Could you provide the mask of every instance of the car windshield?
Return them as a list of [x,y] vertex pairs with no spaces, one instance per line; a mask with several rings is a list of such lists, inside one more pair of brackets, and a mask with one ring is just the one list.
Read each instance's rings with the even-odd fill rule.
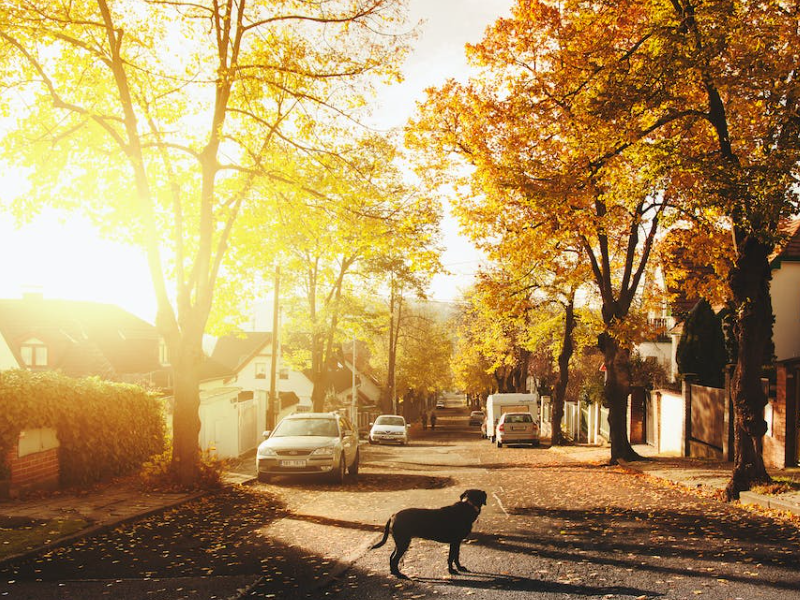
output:
[[506,423],[527,423],[532,422],[532,415],[528,414],[507,414],[505,420]]
[[397,416],[380,416],[375,422],[376,425],[393,426],[404,426],[404,418]]
[[272,437],[307,436],[334,437],[338,437],[338,429],[335,421],[331,419],[316,418],[309,418],[307,419],[284,419],[276,428]]

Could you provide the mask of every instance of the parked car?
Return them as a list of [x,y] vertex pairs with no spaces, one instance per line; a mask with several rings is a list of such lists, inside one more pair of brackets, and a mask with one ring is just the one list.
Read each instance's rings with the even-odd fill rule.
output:
[[502,448],[504,444],[526,444],[539,445],[539,426],[530,412],[509,412],[503,414],[499,417],[495,431],[495,439],[497,448]]
[[436,408],[439,409],[445,409],[446,407],[446,405],[443,399],[441,399],[436,402]]
[[408,442],[408,426],[404,417],[396,415],[379,415],[372,425],[369,435],[369,442],[373,444],[386,442],[391,443],[398,443],[405,446]]
[[485,416],[483,411],[471,411],[469,419],[469,426],[479,426],[483,423]]
[[347,419],[335,413],[297,413],[283,418],[272,432],[265,432],[265,440],[258,446],[256,463],[259,481],[269,481],[273,475],[312,475],[325,476],[337,483],[342,483],[347,472],[354,477],[358,474],[360,457],[358,447],[358,435],[356,430]]

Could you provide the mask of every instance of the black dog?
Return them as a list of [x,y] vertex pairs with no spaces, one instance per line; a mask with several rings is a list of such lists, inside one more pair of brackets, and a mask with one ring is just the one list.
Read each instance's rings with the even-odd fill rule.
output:
[[399,511],[387,521],[382,539],[372,547],[373,549],[383,546],[391,533],[396,546],[390,557],[390,569],[392,574],[400,578],[407,579],[399,570],[399,563],[414,537],[432,540],[449,544],[448,572],[468,571],[459,561],[461,543],[471,531],[473,523],[481,512],[481,507],[486,504],[487,494],[481,490],[471,489],[464,492],[457,503],[437,509],[410,508]]

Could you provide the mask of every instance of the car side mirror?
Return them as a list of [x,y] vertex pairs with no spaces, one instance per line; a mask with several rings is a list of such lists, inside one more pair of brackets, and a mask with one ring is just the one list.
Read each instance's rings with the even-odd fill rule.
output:
[[267,439],[269,436],[271,432],[272,431],[266,430],[262,432],[263,439]]
[[369,425],[371,427],[375,424],[372,422],[370,422]]

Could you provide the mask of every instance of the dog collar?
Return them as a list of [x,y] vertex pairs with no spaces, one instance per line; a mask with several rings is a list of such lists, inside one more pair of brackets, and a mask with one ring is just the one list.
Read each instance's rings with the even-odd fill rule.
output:
[[480,506],[478,506],[473,503],[467,498],[466,497],[463,501],[471,507],[476,511],[476,513],[480,514],[481,510]]

